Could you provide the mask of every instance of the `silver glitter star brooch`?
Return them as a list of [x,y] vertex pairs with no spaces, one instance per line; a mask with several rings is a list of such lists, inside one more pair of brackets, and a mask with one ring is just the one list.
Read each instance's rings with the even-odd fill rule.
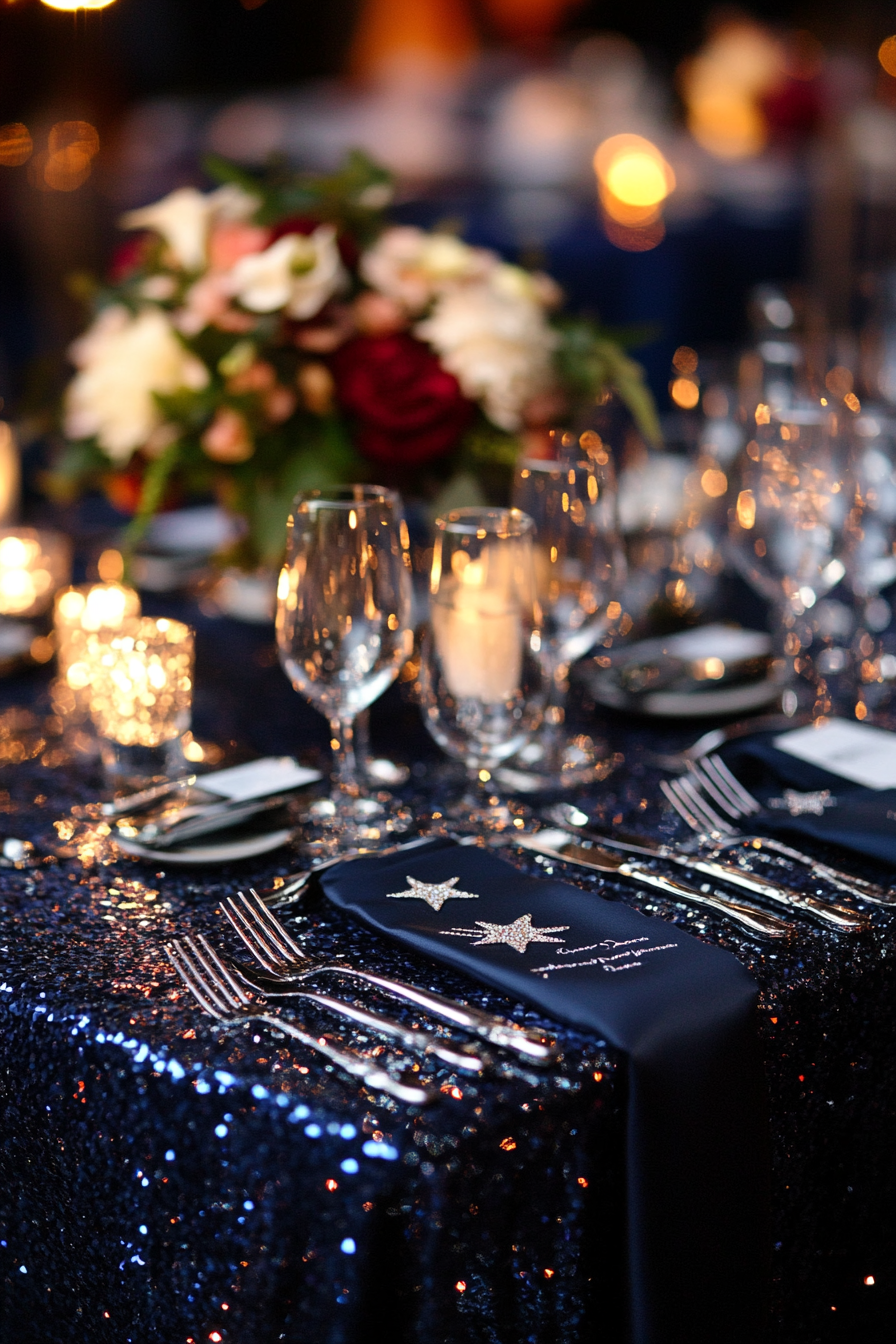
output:
[[454,929],[441,931],[447,936],[457,936],[473,938],[477,940],[473,945],[500,944],[508,945],[520,953],[525,953],[530,942],[547,943],[561,943],[566,940],[546,935],[568,931],[570,926],[559,926],[540,928],[533,927],[530,914],[526,914],[507,924],[496,924],[483,921],[475,921],[478,927],[473,929]]
[[439,883],[425,883],[407,875],[406,880],[410,887],[408,891],[387,894],[387,899],[422,899],[433,909],[439,911],[448,899],[479,899],[477,894],[454,890],[459,878],[455,877]]

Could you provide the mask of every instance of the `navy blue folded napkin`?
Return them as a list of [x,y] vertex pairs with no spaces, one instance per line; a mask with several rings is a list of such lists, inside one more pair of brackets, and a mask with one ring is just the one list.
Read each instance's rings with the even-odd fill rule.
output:
[[[733,772],[765,808],[760,818],[744,819],[744,828],[756,828],[774,835],[798,835],[853,851],[896,866],[896,789],[873,789],[862,786],[777,749],[772,743],[776,734],[760,734],[727,744],[719,753]],[[796,796],[789,799],[786,790],[793,790]],[[791,815],[787,802],[798,814]],[[820,810],[798,810],[813,807]]]
[[320,875],[323,888],[332,903],[378,932],[533,1005],[561,1021],[592,1031],[628,1054],[630,1079],[626,1163],[632,1335],[635,1344],[758,1344],[764,1336],[768,1270],[768,1123],[764,1082],[755,1029],[756,982],[733,955],[694,938],[676,926],[554,879],[526,877],[493,853],[438,839],[413,851],[345,862]]

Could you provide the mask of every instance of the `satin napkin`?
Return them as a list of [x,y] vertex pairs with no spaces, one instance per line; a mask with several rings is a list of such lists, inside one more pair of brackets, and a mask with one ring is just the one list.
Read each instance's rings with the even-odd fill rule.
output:
[[678,927],[554,879],[524,875],[494,853],[437,839],[410,852],[347,861],[321,874],[322,889],[336,906],[372,929],[528,1003],[559,1020],[598,1034],[629,1055],[629,1085],[626,1158],[631,1331],[634,1344],[759,1344],[764,1336],[767,1297],[769,1149],[766,1098],[755,1028],[756,982],[732,954],[696,939]]
[[[774,734],[762,734],[755,737],[726,744],[719,752],[727,765],[764,807],[761,817],[744,818],[741,824],[744,829],[758,828],[783,838],[790,834],[841,847],[896,866],[896,789],[875,789],[867,788],[779,750],[773,744]],[[829,794],[828,800],[818,797],[814,801],[820,812],[805,811],[795,816],[787,809],[784,791],[790,789],[798,795],[790,804],[796,808],[814,805],[812,795]]]

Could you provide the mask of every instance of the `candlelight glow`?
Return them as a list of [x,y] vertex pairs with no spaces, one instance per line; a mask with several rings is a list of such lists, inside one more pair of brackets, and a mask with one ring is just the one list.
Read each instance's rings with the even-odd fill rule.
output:
[[69,547],[65,539],[55,534],[28,529],[0,532],[0,614],[8,616],[28,617],[40,614],[49,606],[54,593],[68,577],[70,561]]
[[679,72],[681,90],[687,109],[688,126],[695,140],[714,157],[734,160],[754,156],[763,149],[767,136],[767,125],[759,103],[762,96],[777,85],[785,74],[786,62],[782,46],[764,27],[750,20],[736,18],[718,28],[697,56],[683,64]]
[[878,59],[881,66],[890,76],[896,77],[896,36],[889,36],[882,43],[878,52]]
[[173,620],[140,618],[125,621],[119,630],[103,630],[88,634],[81,658],[70,670],[69,679],[74,673],[89,689],[90,710],[99,735],[125,746],[156,747],[179,736],[189,727],[193,673],[193,635],[189,627]]
[[41,0],[45,6],[57,11],[68,12],[74,12],[81,9],[86,10],[100,10],[110,6],[115,0]]
[[661,241],[665,232],[661,218],[662,204],[676,186],[675,175],[659,149],[642,136],[626,133],[608,138],[599,146],[594,156],[594,166],[607,235],[613,243],[626,250],[648,250]]
[[8,123],[0,127],[0,165],[11,167],[19,166],[29,159],[33,151],[33,143],[32,138],[26,126],[21,123]]

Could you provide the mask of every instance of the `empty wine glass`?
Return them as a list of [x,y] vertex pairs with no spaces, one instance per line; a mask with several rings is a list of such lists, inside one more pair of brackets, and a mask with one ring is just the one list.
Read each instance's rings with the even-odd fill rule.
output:
[[553,436],[557,459],[522,459],[516,469],[512,502],[531,517],[535,525],[534,556],[537,595],[543,618],[542,654],[548,675],[549,695],[542,731],[519,752],[518,763],[538,778],[542,787],[578,784],[592,778],[602,767],[601,750],[587,735],[568,736],[564,725],[570,666],[607,633],[613,614],[609,609],[617,594],[624,571],[624,558],[618,529],[615,473],[609,451],[597,434],[590,430],[578,435],[557,430]]
[[328,718],[334,755],[332,831],[340,841],[375,838],[368,823],[371,806],[362,798],[353,745],[353,720],[389,687],[412,651],[411,586],[406,532],[399,495],[382,487],[356,485],[329,491],[307,491],[296,496],[287,531],[287,558],[278,582],[277,635],[280,660],[294,688]]
[[541,659],[541,616],[536,595],[532,545],[534,523],[518,509],[463,508],[437,520],[431,577],[430,624],[421,648],[420,691],[424,723],[435,740],[450,756],[463,762],[476,795],[468,793],[454,811],[475,826],[503,827],[513,819],[492,794],[494,771],[520,749],[541,720],[547,689]]
[[742,453],[735,479],[736,498],[730,513],[730,563],[770,605],[780,669],[790,683],[781,698],[787,714],[806,708],[816,718],[830,713],[831,703],[826,677],[843,671],[847,657],[842,645],[851,631],[852,615],[849,606],[829,596],[847,573],[841,555],[846,517],[850,506],[850,487],[837,415],[804,405],[762,422]]

